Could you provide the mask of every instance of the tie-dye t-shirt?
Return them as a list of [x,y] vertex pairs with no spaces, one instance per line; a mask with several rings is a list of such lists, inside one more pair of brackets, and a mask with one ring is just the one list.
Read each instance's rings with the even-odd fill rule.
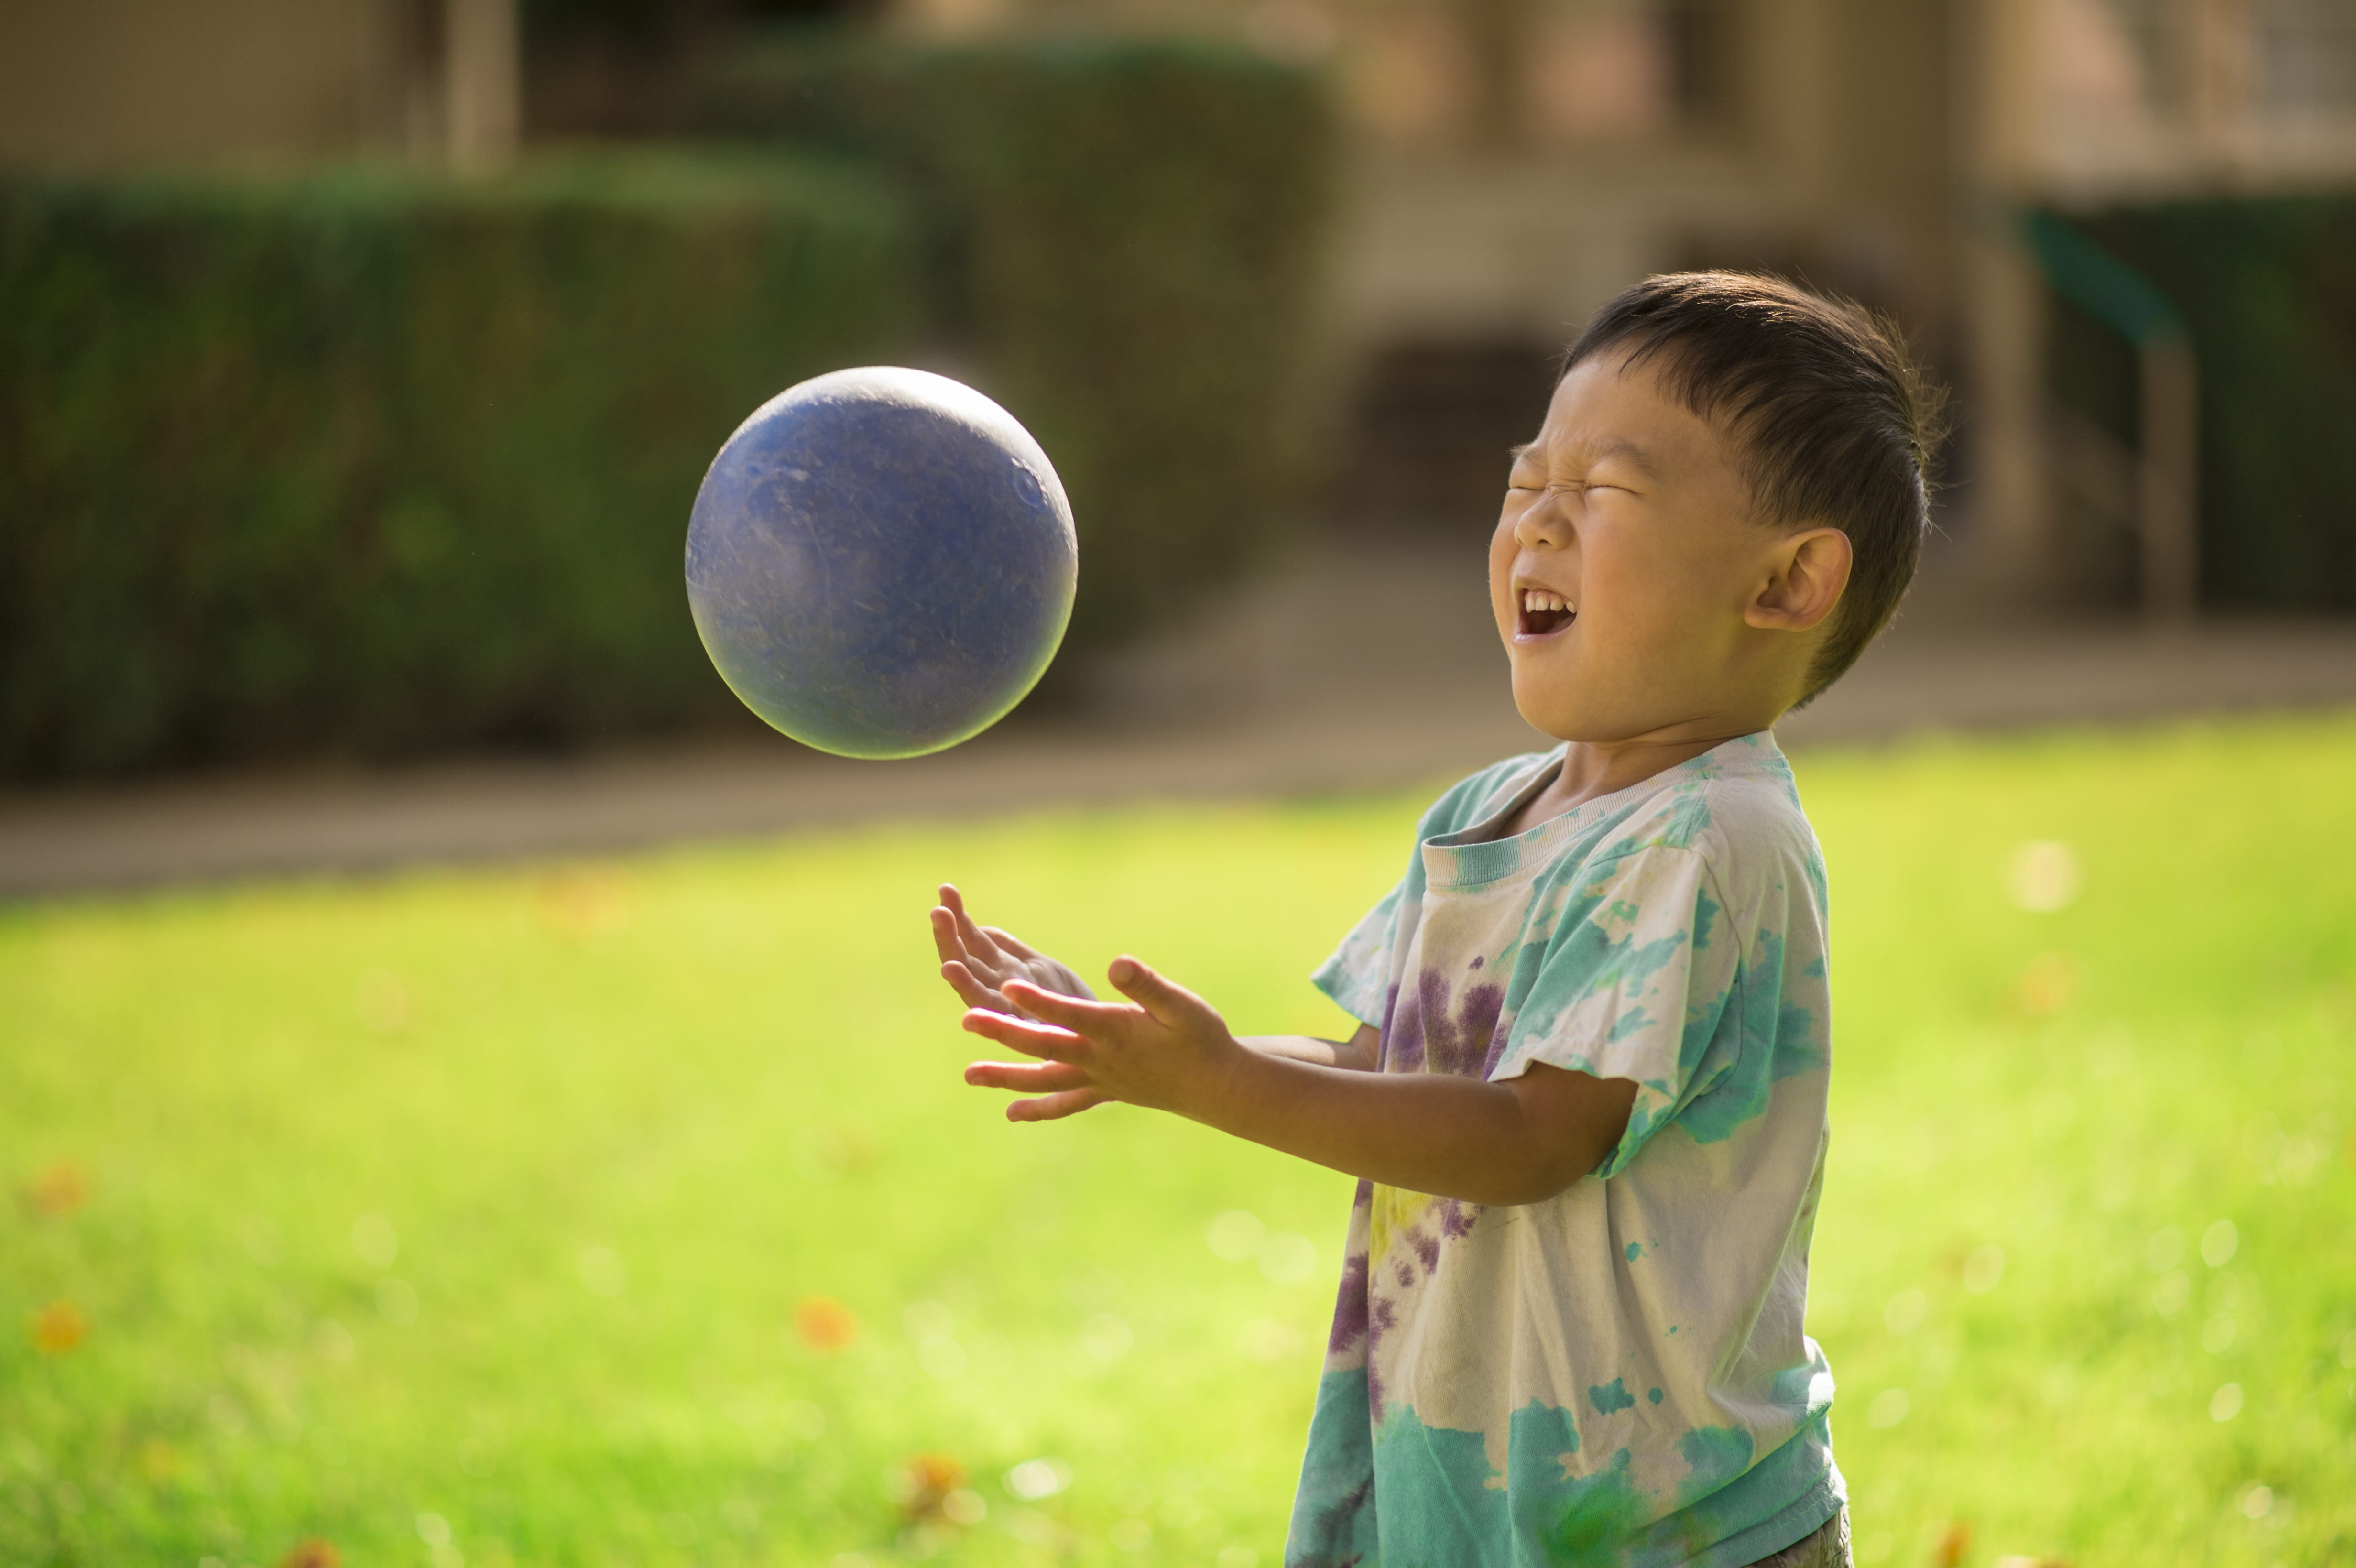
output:
[[1599,1170],[1545,1202],[1493,1208],[1362,1182],[1351,1217],[1346,1260],[1286,1553],[1288,1568],[1503,1568],[1557,1563],[1736,1568],[1802,1539],[1835,1515],[1846,1497],[1828,1438],[1833,1381],[1820,1349],[1803,1333],[1808,1248],[1823,1172],[1829,1061],[1824,870],[1784,757],[1762,731],[1506,838],[1495,834],[1560,768],[1560,751],[1502,763],[1451,789],[1423,817],[1407,874],[1316,974],[1316,983],[1352,1016],[1381,1029],[1379,1070],[1509,1080],[1538,1062],[1639,1084],[1626,1134]]

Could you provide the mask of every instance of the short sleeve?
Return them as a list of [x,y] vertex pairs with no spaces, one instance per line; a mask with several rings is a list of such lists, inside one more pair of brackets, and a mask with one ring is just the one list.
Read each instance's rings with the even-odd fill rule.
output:
[[1706,858],[1690,848],[1653,846],[1585,870],[1583,880],[1569,888],[1493,1080],[1511,1078],[1536,1062],[1635,1083],[1640,1086],[1622,1143],[1595,1174],[1609,1177],[1623,1168],[1657,1129],[1676,1115],[1730,1009],[1741,972],[1741,938],[1730,930]]
[[1388,999],[1390,955],[1395,944],[1399,911],[1408,891],[1404,880],[1372,908],[1312,976],[1312,983],[1355,1019],[1378,1029],[1384,1026]]

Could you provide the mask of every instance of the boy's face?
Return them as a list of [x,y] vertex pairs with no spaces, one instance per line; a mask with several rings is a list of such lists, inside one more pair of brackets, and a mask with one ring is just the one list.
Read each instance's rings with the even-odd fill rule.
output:
[[1799,693],[1783,689],[1793,638],[1766,649],[1746,612],[1774,572],[1780,531],[1759,526],[1731,438],[1676,400],[1648,365],[1628,366],[1622,353],[1584,361],[1559,382],[1537,440],[1516,454],[1489,558],[1493,612],[1510,658],[1515,703],[1528,723],[1558,740],[1608,741],[1740,733],[1769,724]]

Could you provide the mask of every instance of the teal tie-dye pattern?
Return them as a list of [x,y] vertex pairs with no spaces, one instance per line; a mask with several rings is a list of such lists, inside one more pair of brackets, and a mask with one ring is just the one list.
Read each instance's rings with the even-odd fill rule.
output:
[[1424,814],[1405,876],[1317,973],[1319,987],[1380,1033],[1382,1071],[1449,1072],[1500,1081],[1544,1065],[1636,1083],[1629,1129],[1596,1174],[1543,1203],[1495,1210],[1362,1182],[1286,1558],[1288,1568],[1408,1568],[1462,1564],[1737,1568],[1807,1535],[1844,1500],[1826,1423],[1833,1385],[1820,1351],[1802,1332],[1808,1239],[1821,1181],[1830,1056],[1822,861],[1781,752],[1767,735],[1750,736],[1508,839],[1495,829],[1553,775],[1560,753],[1513,760],[1461,783]]

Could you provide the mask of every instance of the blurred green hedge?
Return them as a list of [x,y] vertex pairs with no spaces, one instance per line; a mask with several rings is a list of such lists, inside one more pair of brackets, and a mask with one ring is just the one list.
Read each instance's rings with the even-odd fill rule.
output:
[[897,170],[922,197],[928,264],[943,334],[971,359],[969,377],[1025,422],[1052,457],[1072,499],[1081,540],[1080,590],[1068,647],[1081,656],[1146,631],[1243,571],[1280,541],[1297,511],[1313,421],[1318,291],[1334,158],[1332,123],[1317,76],[1237,51],[1180,43],[1068,39],[920,50],[790,42],[734,54],[690,97],[681,129],[830,150]]
[[687,617],[678,554],[696,483],[728,431],[764,399],[801,378],[843,365],[916,358],[967,376],[1027,422],[1059,466],[1082,528],[1081,593],[1066,653],[1087,656],[1150,627],[1244,570],[1290,518],[1306,435],[1312,310],[1330,162],[1328,122],[1315,79],[1239,54],[1167,45],[1015,45],[985,49],[776,48],[747,54],[694,94],[677,125],[706,146],[565,155],[482,184],[348,170],[280,180],[0,181],[0,777],[86,776],[171,763],[329,753],[383,758],[484,741],[574,741],[734,713]]
[[886,187],[809,163],[652,153],[551,162],[484,185],[351,171],[286,180],[12,181],[0,189],[0,772],[21,779],[97,774],[167,763],[329,753],[380,757],[482,741],[562,741],[730,711],[685,612],[679,553],[689,507],[709,458],[745,413],[786,384],[838,365],[888,356],[923,315],[911,213]]
[[[2201,598],[2214,607],[2337,611],[2356,610],[2356,196],[2222,199],[2119,208],[2066,218],[2087,238],[2141,272],[2170,297],[2190,325],[2199,363],[2201,431]],[[2057,392],[2128,444],[2136,441],[2136,372],[2131,350],[2082,310],[2062,306],[2051,354]]]

